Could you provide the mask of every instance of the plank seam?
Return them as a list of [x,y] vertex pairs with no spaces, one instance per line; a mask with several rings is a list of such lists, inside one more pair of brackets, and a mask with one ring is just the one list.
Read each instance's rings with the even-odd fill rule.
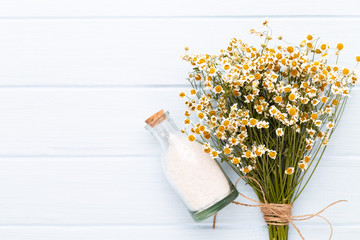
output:
[[162,16],[153,16],[149,15],[137,16],[136,15],[132,16],[14,16],[8,17],[6,16],[0,17],[0,21],[3,20],[103,20],[126,19],[245,19],[266,18],[277,19],[294,18],[298,18],[302,19],[306,18],[323,19],[331,18],[342,19],[359,19],[360,15],[308,15],[303,15],[241,15],[243,16],[237,15],[230,16],[224,15],[214,15],[202,16],[198,15],[188,16],[181,15],[169,16],[164,15]]

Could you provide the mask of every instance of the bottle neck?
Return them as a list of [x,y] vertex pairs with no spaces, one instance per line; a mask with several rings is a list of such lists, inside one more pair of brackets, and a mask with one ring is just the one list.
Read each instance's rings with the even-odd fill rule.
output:
[[168,114],[167,112],[166,114],[166,119],[165,119],[158,124],[156,126],[152,127],[148,125],[146,127],[147,130],[151,132],[160,143],[162,147],[163,148],[167,148],[170,134],[179,134],[179,130],[173,121]]

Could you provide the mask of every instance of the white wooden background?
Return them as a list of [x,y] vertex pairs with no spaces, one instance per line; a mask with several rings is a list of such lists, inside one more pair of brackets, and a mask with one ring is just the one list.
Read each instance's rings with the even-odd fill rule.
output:
[[[165,239],[266,239],[266,228],[262,221],[259,210],[230,205],[220,213],[216,230],[211,229],[210,219],[200,224],[194,223],[166,182],[159,164],[159,147],[151,135],[144,130],[144,119],[161,108],[168,109],[175,120],[180,124],[184,108],[177,96],[179,91],[187,87],[185,78],[190,67],[178,59],[186,44],[195,52],[215,52],[226,46],[232,36],[251,41],[256,40],[248,34],[251,27],[259,27],[264,17],[268,16],[273,29],[290,41],[298,42],[309,33],[317,34],[332,44],[342,41],[345,45],[340,62],[353,65],[355,56],[360,54],[360,4],[359,0],[248,1],[234,0],[222,1],[208,0],[190,1],[134,0],[130,1],[108,0],[67,0],[57,1],[35,0],[0,0],[0,240],[42,240]],[[360,133],[360,88],[356,87],[343,119],[310,185],[296,203],[294,214],[311,213],[338,199],[348,199],[348,203],[332,207],[323,214],[334,224],[334,240],[359,239],[360,231],[360,173],[359,137]],[[328,239],[329,228],[320,218],[297,224],[307,239]],[[241,191],[254,197],[247,187],[241,185]],[[291,239],[300,239],[295,231],[291,230]],[[231,173],[233,181],[237,177]]]

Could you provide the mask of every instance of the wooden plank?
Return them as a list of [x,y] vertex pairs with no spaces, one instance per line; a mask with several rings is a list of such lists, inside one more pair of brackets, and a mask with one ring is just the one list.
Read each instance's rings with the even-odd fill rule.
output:
[[267,16],[272,15],[350,15],[348,14],[358,15],[360,9],[358,1],[352,0],[344,0],[340,5],[338,1],[327,1],[323,0],[317,1],[306,0],[302,1],[295,1],[290,5],[287,0],[261,1],[255,1],[250,4],[246,4],[242,1],[230,0],[220,2],[213,0],[203,0],[193,1],[187,0],[172,2],[161,0],[145,1],[147,0],[126,1],[106,0],[108,1],[90,0],[92,1],[78,0],[74,1],[68,0],[53,2],[42,0],[35,0],[30,2],[25,0],[6,0],[1,2],[0,13],[0,17],[81,17],[104,16],[205,16],[238,16],[261,15]]
[[[114,227],[103,226],[97,227],[8,227],[4,227],[0,228],[0,238],[8,240],[46,240],[50,239],[54,240],[73,239],[100,240],[99,239],[115,240],[122,239],[169,239],[180,240],[184,239],[195,240],[207,240],[224,239],[229,240],[234,239],[234,236],[238,238],[251,240],[268,239],[265,227],[256,227],[242,224],[238,224],[232,228],[219,226],[216,230],[187,226],[160,226],[152,225],[128,227],[130,226]],[[357,239],[360,233],[360,228],[357,226],[335,226],[333,239]],[[329,229],[325,226],[320,227],[315,225],[311,227],[305,226],[301,229],[307,240],[311,240],[326,239],[329,234]],[[295,231],[290,231],[289,239],[300,239],[298,235]]]
[[[0,119],[0,156],[126,156],[135,154],[139,156],[158,155],[160,151],[159,143],[144,129],[145,124],[144,120],[162,108],[170,110],[171,115],[179,127],[183,127],[183,113],[185,109],[182,99],[178,99],[178,93],[184,89],[176,88],[71,88],[1,88],[0,93],[0,111],[3,115]],[[341,123],[330,142],[325,156],[359,156],[357,137],[360,135],[360,129],[358,125],[360,115],[358,111],[360,100],[360,88],[356,88],[352,92],[353,96],[350,100]]]
[[[4,227],[29,226],[64,226],[68,227],[85,226],[135,226],[133,227],[164,225],[182,226],[188,229],[211,229],[211,218],[199,224],[194,223],[175,193],[168,184],[162,172],[159,159],[155,157],[129,157],[102,158],[0,158],[0,190],[2,194],[0,201],[0,237]],[[331,202],[341,199],[347,199],[349,203],[342,203],[332,207],[323,214],[336,226],[345,226],[358,224],[357,205],[360,200],[360,193],[358,185],[350,184],[360,182],[360,164],[357,157],[331,157],[321,163],[309,185],[295,204],[293,214],[297,215],[317,212]],[[242,225],[253,226],[259,229],[264,225],[259,209],[230,205],[220,212],[218,218],[218,228],[235,229]],[[315,225],[320,226],[328,226],[321,218],[315,218],[308,222],[299,223],[301,227]],[[239,189],[242,193],[252,198],[256,198],[249,187],[240,184]],[[229,167],[224,166],[225,170],[234,181],[238,178]],[[247,202],[239,196],[238,201]]]
[[[0,25],[2,36],[0,44],[0,86],[115,86],[119,87],[126,86],[173,85],[186,84],[186,75],[191,69],[190,65],[180,60],[180,55],[184,53],[184,46],[189,44],[191,52],[200,53],[218,53],[221,48],[225,48],[232,37],[238,37],[250,43],[257,44],[260,39],[249,34],[249,28],[259,28],[263,18],[199,18],[111,19],[56,19],[44,21],[40,19],[30,20],[3,20]],[[360,39],[360,18],[292,18],[288,17],[272,19],[271,24],[274,30],[274,37],[281,33],[287,41],[299,42],[309,33],[316,34],[333,46],[339,42],[343,42],[345,46],[340,58],[340,63],[351,67],[355,65],[355,56],[360,54],[357,50],[359,45],[354,39]]]

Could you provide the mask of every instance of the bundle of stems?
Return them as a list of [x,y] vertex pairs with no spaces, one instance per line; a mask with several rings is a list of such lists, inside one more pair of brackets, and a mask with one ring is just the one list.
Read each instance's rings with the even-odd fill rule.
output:
[[[351,90],[358,80],[354,71],[337,66],[339,55],[344,45],[340,43],[333,48],[310,35],[298,45],[292,45],[283,40],[281,36],[277,40],[279,44],[269,47],[273,41],[271,28],[265,20],[264,31],[250,30],[250,33],[262,38],[263,42],[259,48],[251,46],[236,38],[232,39],[227,48],[220,51],[220,55],[190,54],[187,46],[183,59],[191,63],[193,69],[188,78],[192,88],[188,93],[182,92],[178,95],[185,100],[186,109],[184,123],[186,127],[181,131],[187,134],[190,141],[197,141],[201,143],[205,152],[227,164],[240,176],[250,176],[260,183],[265,193],[265,198],[269,203],[286,204],[293,204],[304,190],[315,171],[331,137],[341,118]],[[288,239],[288,225],[268,225],[269,239],[283,240]],[[259,200],[264,201],[259,187],[252,179],[244,179],[254,190]],[[335,54],[336,64],[328,65],[329,53]],[[360,62],[359,55],[355,61]]]

